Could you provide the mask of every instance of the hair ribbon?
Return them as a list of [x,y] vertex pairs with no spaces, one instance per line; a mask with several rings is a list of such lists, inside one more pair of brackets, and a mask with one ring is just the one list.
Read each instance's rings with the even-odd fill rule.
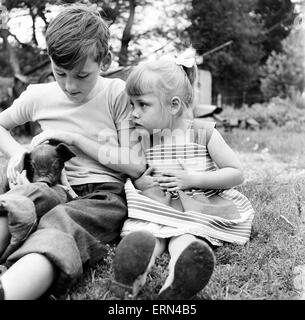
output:
[[175,63],[178,65],[183,66],[187,68],[192,68],[195,64],[195,55],[193,50],[187,49],[189,50],[187,50],[175,58]]

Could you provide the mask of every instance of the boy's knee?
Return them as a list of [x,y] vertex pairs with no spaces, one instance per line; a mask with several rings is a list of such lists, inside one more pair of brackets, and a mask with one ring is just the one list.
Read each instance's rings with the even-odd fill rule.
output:
[[38,230],[30,236],[24,244],[17,250],[8,257],[7,261],[9,266],[24,256],[31,253],[38,253],[47,257],[56,267],[59,271],[55,286],[66,287],[81,275],[83,271],[82,267],[82,263],[79,251],[73,238],[69,235],[59,230],[53,229],[45,229],[41,230]]
[[8,192],[7,194],[12,195],[17,195],[26,197],[30,199],[34,203],[36,211],[37,217],[39,218],[47,212],[59,204],[65,202],[67,198],[60,194],[52,188],[50,188],[47,184],[40,182],[36,182],[34,183],[30,183],[25,185],[19,186]]

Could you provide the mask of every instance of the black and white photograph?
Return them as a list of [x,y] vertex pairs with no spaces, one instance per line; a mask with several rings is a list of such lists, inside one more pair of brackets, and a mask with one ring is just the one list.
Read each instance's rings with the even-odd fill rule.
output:
[[71,1],[49,0],[0,0],[0,300],[36,300],[41,302],[101,300],[103,319],[115,319],[124,316],[142,319],[175,316],[194,318],[202,313],[208,301],[289,301],[305,300],[305,0],[97,0]]

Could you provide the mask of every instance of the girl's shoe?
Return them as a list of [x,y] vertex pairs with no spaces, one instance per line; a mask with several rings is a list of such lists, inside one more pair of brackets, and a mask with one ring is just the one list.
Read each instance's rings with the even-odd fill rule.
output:
[[213,252],[209,245],[203,241],[194,241],[184,249],[175,263],[173,280],[170,285],[159,292],[159,300],[179,300],[190,299],[205,287],[209,281],[214,269],[215,261],[215,257]]
[[151,233],[144,231],[136,231],[129,234],[122,239],[118,245],[113,263],[114,273],[114,280],[111,289],[119,298],[124,298],[126,291],[131,293],[135,297],[145,283],[147,274],[153,261],[153,254],[156,243],[156,238]]

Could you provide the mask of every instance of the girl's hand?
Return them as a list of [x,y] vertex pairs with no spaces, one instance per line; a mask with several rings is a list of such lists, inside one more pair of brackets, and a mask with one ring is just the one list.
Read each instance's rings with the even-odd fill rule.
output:
[[17,185],[19,181],[19,176],[22,171],[24,167],[24,162],[25,154],[28,152],[25,148],[24,150],[14,156],[9,159],[7,169],[7,176],[10,187],[11,186]]
[[152,177],[151,174],[153,173],[154,169],[155,168],[149,167],[139,178],[134,181],[135,186],[137,189],[142,191],[152,187],[160,185],[157,182],[157,178]]
[[42,132],[34,137],[31,142],[31,146],[34,147],[48,140],[50,140],[52,139],[60,141],[68,145],[72,145],[76,135],[70,132],[62,131],[46,130]]
[[182,169],[182,171],[164,171],[162,172],[162,176],[157,179],[161,189],[163,190],[167,190],[168,192],[181,190],[188,189],[192,188],[194,184],[194,178],[196,174],[196,173],[187,170],[183,163],[178,159],[179,164]]
[[185,170],[184,170],[182,171],[170,171],[162,172],[162,176],[157,178],[157,180],[162,190],[167,190],[168,192],[182,190],[193,188],[192,187],[194,179],[194,174],[189,174],[191,173]]

